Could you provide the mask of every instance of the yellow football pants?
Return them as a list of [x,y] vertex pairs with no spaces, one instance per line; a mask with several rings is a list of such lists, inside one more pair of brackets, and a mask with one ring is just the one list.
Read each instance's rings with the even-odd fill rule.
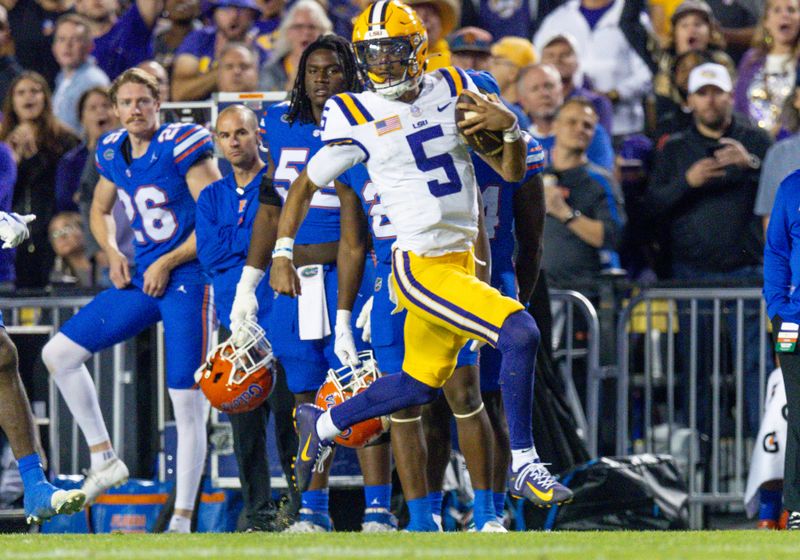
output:
[[456,252],[437,257],[424,257],[397,249],[393,253],[393,282],[399,306],[408,310],[404,328],[405,352],[403,370],[414,378],[430,386],[441,387],[453,373],[459,351],[469,339],[478,339],[496,346],[500,328],[509,315],[524,308],[518,301],[502,295],[499,291],[476,278],[474,258],[472,252]]

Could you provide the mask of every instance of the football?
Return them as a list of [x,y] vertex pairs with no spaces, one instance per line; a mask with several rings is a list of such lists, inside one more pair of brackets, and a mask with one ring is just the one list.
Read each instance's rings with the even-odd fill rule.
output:
[[[462,133],[461,135],[464,140],[472,149],[481,154],[489,156],[494,156],[500,153],[503,148],[503,135],[502,131],[481,130],[473,134],[467,135]],[[473,116],[473,112],[456,107],[455,112],[455,122],[457,124],[463,120]],[[457,98],[457,103],[463,103],[474,104],[474,102],[467,94],[463,93]]]

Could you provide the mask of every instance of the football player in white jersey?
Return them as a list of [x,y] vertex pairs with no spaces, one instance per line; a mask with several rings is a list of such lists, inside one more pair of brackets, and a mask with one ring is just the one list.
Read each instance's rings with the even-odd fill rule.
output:
[[[470,135],[481,130],[502,131],[504,142],[501,153],[484,159],[507,180],[518,181],[524,175],[526,147],[513,114],[500,104],[481,97],[466,73],[450,66],[430,75],[424,74],[428,43],[424,28],[414,11],[397,0],[380,0],[366,9],[355,22],[353,40],[356,55],[371,91],[333,96],[325,105],[322,122],[324,147],[311,160],[291,188],[280,219],[270,281],[277,292],[295,295],[299,290],[299,280],[292,264],[293,238],[317,189],[350,167],[363,162],[368,169],[385,212],[398,231],[393,256],[393,281],[398,306],[408,310],[404,331],[406,352],[401,373],[381,378],[363,392],[326,412],[309,404],[298,407],[296,416],[300,445],[296,466],[297,486],[304,488],[323,449],[343,430],[359,421],[431,402],[453,371],[458,350],[470,339],[495,346],[502,354],[500,380],[513,453],[508,479],[512,495],[525,498],[543,507],[570,500],[573,494],[550,474],[536,453],[531,432],[534,363],[540,337],[537,325],[520,303],[475,278],[473,248],[478,232],[478,190],[466,143],[460,134]],[[455,122],[455,107],[469,111],[460,124]],[[464,91],[474,103],[457,102]]]

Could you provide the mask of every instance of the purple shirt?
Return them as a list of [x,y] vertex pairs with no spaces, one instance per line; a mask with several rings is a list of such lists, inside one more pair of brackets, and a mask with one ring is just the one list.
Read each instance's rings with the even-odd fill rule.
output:
[[57,167],[55,191],[56,201],[56,213],[64,211],[70,211],[75,212],[79,211],[78,205],[75,201],[75,195],[79,188],[80,184],[80,179],[89,156],[89,152],[86,143],[83,142],[66,153],[60,160]]
[[614,2],[613,1],[608,4],[600,8],[593,9],[587,8],[582,5],[580,6],[579,10],[586,20],[591,30],[594,30],[595,27],[604,14],[613,6]]
[[[204,28],[190,32],[185,38],[174,54],[176,58],[182,54],[189,54],[199,59],[199,69],[201,73],[207,73],[212,69],[215,58],[215,47],[216,27],[212,26],[206,26]],[[260,45],[255,44],[260,56],[259,68],[267,60],[268,54]]]
[[93,54],[97,61],[98,65],[112,81],[124,71],[142,62],[153,58],[152,36],[153,28],[148,26],[142,18],[135,1],[107,33],[95,39]]
[[[17,167],[13,157],[12,149],[5,143],[0,142],[0,210],[10,212],[12,208],[12,203],[13,193],[17,177]],[[15,250],[0,250],[0,282],[15,281]]]

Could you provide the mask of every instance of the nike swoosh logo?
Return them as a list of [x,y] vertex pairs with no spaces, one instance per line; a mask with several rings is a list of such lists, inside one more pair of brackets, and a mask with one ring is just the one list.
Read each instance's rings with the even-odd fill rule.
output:
[[437,110],[440,112],[441,112],[447,108],[453,102],[449,102],[441,106],[437,106]]
[[552,500],[553,496],[553,489],[551,488],[546,492],[542,492],[529,482],[526,483],[530,489],[537,497],[543,501],[548,502]]
[[[309,461],[312,459],[307,454],[311,438],[311,435],[309,435],[306,442],[304,447],[301,453],[301,459],[304,461]],[[552,489],[551,491],[550,490],[552,496]]]

